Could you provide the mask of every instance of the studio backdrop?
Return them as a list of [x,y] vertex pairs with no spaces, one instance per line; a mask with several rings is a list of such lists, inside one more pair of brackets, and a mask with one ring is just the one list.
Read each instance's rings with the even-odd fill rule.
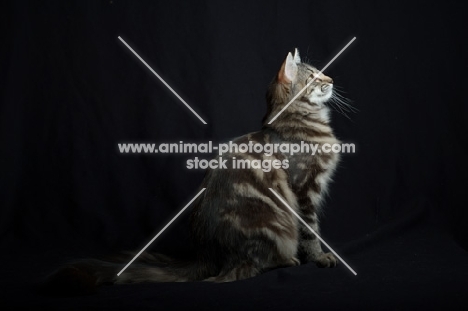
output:
[[[466,18],[462,4],[443,5],[433,2],[415,3],[348,1],[111,1],[45,2],[14,2],[7,5],[3,45],[0,120],[0,180],[1,202],[0,233],[4,247],[26,252],[29,246],[47,252],[58,249],[89,255],[141,249],[197,192],[204,175],[203,169],[187,169],[187,160],[197,157],[209,159],[216,154],[132,154],[120,152],[119,143],[224,143],[247,133],[260,130],[266,110],[266,90],[289,52],[297,48],[305,61],[321,70],[352,38],[357,39],[324,71],[356,111],[342,111],[336,106],[331,115],[333,130],[341,141],[355,144],[357,152],[343,155],[327,197],[321,222],[323,237],[340,253],[351,256],[362,249],[375,247],[422,226],[447,235],[455,248],[467,247],[465,188],[466,166],[463,152],[466,148],[467,84],[466,42],[463,31]],[[187,253],[189,208],[153,244],[149,249],[177,255]],[[125,45],[124,41],[191,107],[192,111]],[[421,242],[432,255],[431,237],[422,235]],[[367,262],[350,256],[355,267],[362,267]],[[379,263],[378,256],[369,262]]]

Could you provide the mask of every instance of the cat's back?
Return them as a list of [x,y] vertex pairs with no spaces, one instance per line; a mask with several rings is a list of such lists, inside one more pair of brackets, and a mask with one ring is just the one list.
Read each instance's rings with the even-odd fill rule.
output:
[[[202,185],[206,189],[202,197],[196,202],[192,216],[192,228],[205,237],[226,234],[221,232],[224,228],[235,227],[240,230],[268,225],[269,221],[277,218],[275,212],[279,208],[269,188],[274,188],[286,197],[291,198],[290,205],[296,205],[293,196],[289,195],[289,189],[287,167],[284,162],[286,158],[283,154],[274,152],[272,141],[271,132],[267,131],[257,131],[233,139],[227,143],[229,151],[220,155],[219,161],[225,161],[226,168],[208,169]],[[284,212],[284,208],[280,206],[280,213]]]

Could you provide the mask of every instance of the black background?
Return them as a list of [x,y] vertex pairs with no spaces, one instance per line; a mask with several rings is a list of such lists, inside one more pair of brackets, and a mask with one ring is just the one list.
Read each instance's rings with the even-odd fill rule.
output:
[[[5,80],[1,85],[0,130],[0,159],[2,279],[4,302],[15,306],[96,307],[224,308],[371,307],[402,309],[417,307],[459,306],[466,301],[468,269],[465,188],[466,169],[465,156],[467,122],[465,9],[455,2],[337,1],[112,1],[47,2],[13,2],[4,7],[1,70]],[[37,281],[67,259],[142,248],[196,193],[204,172],[185,169],[185,161],[194,155],[120,155],[116,144],[126,142],[221,142],[260,129],[266,106],[264,98],[267,86],[279,68],[287,53],[298,47],[303,57],[320,69],[355,35],[356,40],[326,71],[359,111],[348,118],[334,112],[332,124],[339,139],[357,144],[357,154],[345,155],[334,179],[322,224],[322,236],[359,274],[355,277],[342,264],[335,270],[321,270],[310,264],[294,268],[276,270],[250,280],[226,284],[155,284],[103,287],[98,295],[78,298],[44,298],[35,292]],[[151,249],[181,256],[188,245],[187,212],[153,243]],[[121,35],[209,124],[203,125],[118,39]]]

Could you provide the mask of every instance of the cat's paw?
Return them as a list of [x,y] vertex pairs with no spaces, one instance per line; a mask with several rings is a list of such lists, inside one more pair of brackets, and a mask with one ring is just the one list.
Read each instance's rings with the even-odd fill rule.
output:
[[317,266],[321,268],[333,268],[337,266],[338,261],[334,256],[332,253],[322,253],[314,260]]
[[290,260],[289,265],[292,266],[299,266],[301,263],[299,259],[295,257],[292,257]]

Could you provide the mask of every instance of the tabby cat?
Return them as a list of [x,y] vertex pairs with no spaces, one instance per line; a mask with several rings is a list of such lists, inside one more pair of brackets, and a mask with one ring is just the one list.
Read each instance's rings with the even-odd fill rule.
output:
[[[209,169],[201,186],[207,190],[193,203],[191,218],[191,234],[196,252],[194,261],[180,262],[163,255],[144,253],[118,277],[117,274],[125,264],[96,260],[85,260],[72,263],[60,269],[50,276],[46,285],[61,289],[66,287],[88,291],[103,283],[168,282],[206,281],[226,282],[250,278],[270,269],[298,265],[302,262],[314,262],[321,267],[336,267],[337,261],[332,254],[323,252],[319,241],[268,188],[273,188],[318,234],[320,209],[331,177],[339,160],[339,155],[334,153],[298,154],[292,155],[279,153],[268,156],[264,154],[229,153],[224,155],[230,162],[233,156],[239,159],[268,159],[289,160],[289,167],[266,172],[261,169]],[[270,85],[267,92],[267,111],[261,130],[238,138],[233,141],[238,144],[253,142],[262,144],[289,143],[338,143],[329,124],[329,107],[325,104],[333,95],[333,79],[322,74],[314,67],[301,61],[297,48],[293,54],[288,54],[279,72]],[[268,123],[293,97],[315,77],[315,81],[273,122]]]

